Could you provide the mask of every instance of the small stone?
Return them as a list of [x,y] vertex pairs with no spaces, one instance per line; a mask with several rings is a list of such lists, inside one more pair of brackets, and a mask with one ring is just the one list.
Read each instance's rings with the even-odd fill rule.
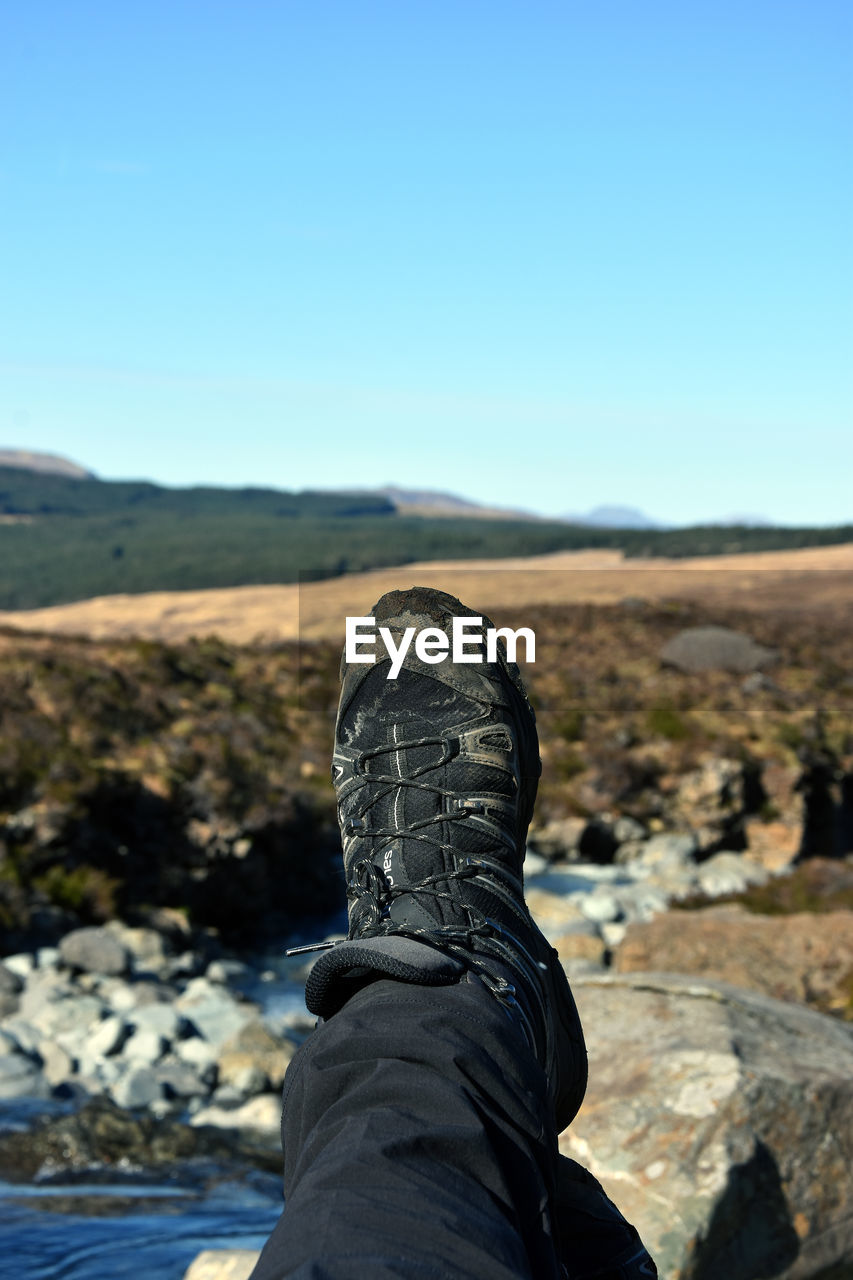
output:
[[146,1107],[162,1097],[162,1088],[157,1076],[150,1066],[135,1066],[126,1072],[111,1086],[110,1091],[114,1099],[120,1106],[130,1108]]
[[194,1127],[205,1125],[243,1129],[253,1129],[269,1135],[274,1135],[279,1131],[281,1119],[281,1099],[279,1093],[269,1093],[259,1095],[231,1111],[215,1105],[204,1108],[191,1117],[190,1124]]
[[133,1061],[150,1065],[158,1061],[166,1051],[168,1047],[167,1041],[156,1031],[145,1029],[140,1029],[133,1032],[124,1044],[123,1051],[124,1057]]
[[646,831],[642,824],[630,816],[623,816],[618,818],[613,827],[613,834],[619,845],[621,846],[630,841],[642,841],[646,836]]
[[23,986],[23,982],[22,977],[7,967],[4,963],[0,962],[0,994],[7,995],[17,995],[21,990]]
[[17,1014],[3,1020],[3,1030],[4,1034],[11,1037],[17,1046],[25,1053],[30,1053],[37,1050],[42,1037],[38,1029],[26,1019]]
[[662,833],[653,836],[645,842],[640,859],[646,867],[674,866],[693,859],[697,847],[695,836],[689,833],[679,834]]
[[212,1045],[198,1036],[194,1036],[177,1042],[174,1046],[176,1056],[200,1072],[207,1071],[216,1065],[216,1051]]
[[45,1079],[52,1087],[61,1084],[73,1074],[74,1066],[74,1060],[67,1050],[56,1043],[51,1041],[44,1041],[40,1047],[40,1055],[42,1059],[42,1068]]
[[4,1100],[25,1097],[46,1097],[49,1093],[49,1087],[38,1065],[34,1059],[21,1053],[11,1053],[0,1058],[0,1099]]
[[180,1033],[181,1028],[185,1020],[181,1016],[170,1004],[150,1004],[134,1010],[132,1017],[132,1022],[138,1031],[146,1030],[156,1032],[169,1042],[176,1040]]
[[88,927],[72,931],[61,940],[59,949],[63,963],[70,968],[106,975],[120,975],[127,971],[129,963],[129,954],[121,942],[106,928]]
[[257,1015],[256,1007],[248,1003],[240,1003],[224,988],[211,983],[205,978],[196,978],[189,982],[185,991],[175,1002],[176,1006],[202,1036],[213,1044],[220,1045]]
[[159,1063],[155,1072],[167,1098],[179,1097],[183,1098],[206,1097],[209,1092],[209,1087],[190,1066],[178,1061]]
[[605,891],[596,890],[580,899],[580,910],[590,920],[600,924],[605,922],[618,920],[623,914],[622,909],[616,897],[612,894]]
[[740,854],[724,851],[715,855],[698,868],[699,888],[710,897],[742,892],[752,885],[766,884],[770,877],[768,872],[758,864],[743,858]]
[[550,863],[545,857],[538,853],[528,850],[526,853],[524,861],[524,869],[525,879],[545,873],[549,869]]
[[10,955],[5,957],[2,963],[5,969],[23,980],[32,972],[35,967],[34,957],[29,953],[24,952]]
[[106,1057],[119,1051],[129,1034],[129,1028],[124,1018],[117,1014],[111,1014],[100,1022],[88,1037],[86,1049],[88,1055],[94,1057]]
[[265,1072],[255,1065],[247,1065],[234,1073],[232,1080],[234,1087],[247,1097],[263,1093],[269,1090],[270,1082]]
[[218,959],[211,962],[204,975],[210,983],[227,984],[237,982],[251,976],[252,972],[250,966],[240,961],[231,959]]
[[627,932],[628,924],[624,921],[617,922],[606,922],[601,925],[601,935],[603,942],[608,949],[613,950],[621,944]]
[[40,969],[57,968],[60,963],[60,952],[57,947],[49,946],[45,946],[38,949],[36,954],[37,966]]

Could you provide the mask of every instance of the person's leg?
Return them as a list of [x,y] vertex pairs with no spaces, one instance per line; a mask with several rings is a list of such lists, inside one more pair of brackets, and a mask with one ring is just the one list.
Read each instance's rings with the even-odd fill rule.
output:
[[285,1162],[285,1212],[265,1248],[251,1280],[350,1280],[359,1276],[509,1280],[551,1280],[564,1274],[556,1257],[548,1206],[554,1195],[557,1156],[555,1131],[542,1119],[550,1114],[546,1077],[517,1027],[477,978],[444,987],[421,987],[382,978],[356,993],[301,1049],[288,1070],[282,1127]]

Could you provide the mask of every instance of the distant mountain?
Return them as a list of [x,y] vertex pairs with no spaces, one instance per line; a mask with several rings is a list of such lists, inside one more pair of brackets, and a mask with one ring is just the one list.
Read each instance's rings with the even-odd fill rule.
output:
[[617,505],[600,505],[584,515],[566,515],[561,518],[571,523],[602,528],[652,530],[664,527],[652,520],[637,508]]
[[53,454],[15,449],[0,449],[0,466],[23,469],[43,474],[57,475],[75,479],[94,479],[94,473],[66,458]]
[[388,499],[400,514],[436,516],[465,516],[475,518],[507,518],[537,520],[542,518],[530,512],[502,507],[487,506],[459,496],[441,491],[409,489],[393,485],[387,485],[375,491]]

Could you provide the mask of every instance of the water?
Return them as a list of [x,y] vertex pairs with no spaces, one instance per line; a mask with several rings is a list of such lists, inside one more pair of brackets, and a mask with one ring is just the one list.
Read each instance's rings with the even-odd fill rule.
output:
[[277,1220],[282,1206],[279,1180],[270,1174],[267,1187],[225,1182],[203,1197],[196,1198],[190,1190],[171,1187],[65,1187],[86,1202],[83,1207],[98,1212],[99,1203],[119,1195],[144,1195],[144,1207],[114,1216],[89,1216],[83,1212],[61,1213],[46,1208],[59,1189],[0,1186],[0,1279],[5,1280],[118,1280],[128,1276],[138,1280],[180,1280],[193,1259],[205,1248],[261,1249]]

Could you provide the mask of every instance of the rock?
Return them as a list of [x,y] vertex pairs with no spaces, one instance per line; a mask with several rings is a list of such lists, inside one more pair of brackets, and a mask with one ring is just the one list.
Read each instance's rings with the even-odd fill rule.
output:
[[184,1274],[184,1280],[248,1280],[260,1256],[259,1251],[237,1249],[233,1250],[205,1250],[198,1255]]
[[100,1021],[105,1011],[105,1006],[98,997],[91,995],[76,995],[63,986],[51,984],[37,984],[31,980],[21,998],[20,1012],[38,1031],[73,1047],[78,1041],[82,1041]]
[[577,922],[588,923],[580,910],[577,897],[562,893],[557,893],[540,887],[532,887],[526,891],[525,896],[529,910],[538,926],[549,940],[561,935],[571,926]]
[[544,827],[532,829],[528,836],[530,848],[550,860],[565,859],[576,855],[582,835],[587,825],[587,819],[572,817],[550,822]]
[[778,651],[760,646],[749,636],[725,627],[705,626],[684,629],[666,644],[660,654],[663,663],[689,673],[716,670],[745,674],[765,668],[778,660]]
[[242,961],[231,959],[216,959],[209,964],[205,972],[205,976],[209,982],[223,984],[235,983],[252,975],[251,967]]
[[699,890],[710,897],[740,893],[753,885],[763,885],[770,879],[769,873],[757,861],[746,859],[742,854],[725,851],[721,851],[700,865],[697,871]]
[[166,1097],[189,1098],[206,1097],[209,1092],[209,1087],[189,1065],[176,1060],[158,1063],[156,1075]]
[[37,967],[40,969],[55,968],[59,966],[61,958],[59,948],[52,946],[44,946],[39,948],[36,954]]
[[753,817],[745,822],[747,846],[750,855],[770,872],[779,872],[787,869],[794,861],[798,853],[801,841],[801,831],[799,826],[781,821],[773,821],[765,822]]
[[43,1041],[39,1047],[39,1051],[42,1062],[42,1070],[45,1080],[52,1086],[57,1086],[63,1083],[72,1075],[74,1067],[74,1060],[71,1054],[55,1042],[49,1041]]
[[254,1065],[247,1065],[241,1069],[235,1071],[231,1082],[235,1089],[239,1090],[244,1096],[249,1097],[267,1092],[271,1088],[267,1074]]
[[89,1056],[95,1058],[106,1057],[119,1051],[127,1038],[130,1029],[124,1018],[118,1014],[111,1014],[101,1021],[88,1037],[86,1049]]
[[147,1031],[156,1033],[170,1043],[178,1039],[185,1024],[185,1020],[171,1004],[159,1003],[153,1003],[137,1008],[131,1013],[130,1018],[137,1032]]
[[601,927],[601,936],[604,947],[612,951],[621,944],[627,932],[628,924],[625,920],[616,922],[606,922]]
[[36,1052],[43,1037],[35,1026],[26,1019],[16,1014],[4,1019],[3,1024],[3,1033],[12,1037],[16,1044],[25,1052]]
[[19,1005],[18,993],[23,985],[21,977],[0,963],[0,1018],[4,1018],[17,1012]]
[[623,913],[619,900],[615,894],[604,887],[595,889],[592,893],[581,896],[580,909],[584,916],[595,923],[600,924],[619,920]]
[[525,852],[524,863],[524,872],[525,882],[529,881],[530,878],[547,872],[550,866],[549,860],[542,855],[528,848]]
[[11,969],[4,963],[0,962],[0,994],[16,996],[21,990],[23,986],[23,982],[22,977]]
[[223,1083],[233,1084],[245,1092],[258,1092],[259,1088],[248,1089],[243,1082],[246,1070],[253,1070],[268,1079],[272,1088],[277,1089],[281,1087],[287,1066],[294,1054],[296,1047],[292,1042],[273,1035],[258,1018],[245,1025],[224,1044],[218,1058],[219,1078]]
[[136,1062],[150,1065],[158,1061],[168,1049],[168,1042],[156,1031],[142,1028],[133,1032],[127,1040],[123,1048],[123,1056],[127,1059]]
[[631,924],[613,962],[618,973],[653,970],[712,977],[780,999],[806,1002],[826,1011],[853,1017],[853,911],[767,916],[753,915],[738,907],[727,906],[694,911],[670,912],[644,924]]
[[48,1082],[44,1079],[39,1063],[33,1058],[18,1051],[0,1057],[0,1099],[12,1099],[24,1097],[47,1097],[50,1092]]
[[761,1276],[789,1280],[853,1275],[853,1065],[853,1031],[833,1018],[720,983],[669,974],[580,976],[573,983],[590,1054],[590,1085],[581,1112],[560,1140],[563,1151],[588,1166],[640,1233],[656,1260],[663,1280],[754,1280]]
[[61,940],[59,948],[62,962],[70,968],[98,974],[119,976],[128,970],[130,956],[124,945],[105,927],[87,927],[72,931]]
[[615,821],[613,828],[613,835],[620,846],[630,841],[642,841],[646,836],[647,832],[642,824],[630,816],[622,816]]
[[174,1047],[174,1052],[179,1059],[193,1068],[203,1076],[213,1070],[215,1075],[216,1051],[212,1045],[198,1036],[193,1037],[178,1041]]
[[647,869],[678,866],[692,861],[697,848],[695,836],[691,833],[660,833],[651,837],[645,842],[635,861]]
[[678,896],[680,889],[678,885],[668,884],[666,889],[656,884],[641,882],[634,885],[625,886],[619,890],[619,900],[622,911],[622,916],[626,922],[647,921],[668,910],[670,896]]
[[25,979],[35,967],[35,961],[33,956],[27,952],[23,952],[5,956],[2,962],[4,968],[11,973],[21,979]]
[[252,1098],[242,1106],[231,1109],[214,1106],[207,1107],[197,1112],[191,1117],[190,1124],[194,1127],[210,1125],[218,1127],[242,1129],[251,1129],[270,1136],[277,1134],[280,1129],[282,1103],[279,1093],[266,1093]]
[[111,921],[106,928],[130,955],[134,971],[160,974],[168,966],[171,956],[171,950],[161,933],[154,929],[141,927],[130,927],[119,921]]
[[175,1002],[176,1007],[192,1024],[205,1039],[218,1046],[222,1045],[247,1022],[257,1016],[257,1010],[254,1005],[238,1002],[225,988],[212,984],[205,978],[194,978],[188,983],[185,991]]
[[570,976],[582,972],[603,967],[605,951],[605,944],[601,937],[586,933],[575,932],[561,935],[553,941],[561,962]]
[[126,1108],[148,1107],[163,1097],[163,1089],[157,1075],[151,1066],[131,1066],[111,1087],[110,1091],[115,1102]]

